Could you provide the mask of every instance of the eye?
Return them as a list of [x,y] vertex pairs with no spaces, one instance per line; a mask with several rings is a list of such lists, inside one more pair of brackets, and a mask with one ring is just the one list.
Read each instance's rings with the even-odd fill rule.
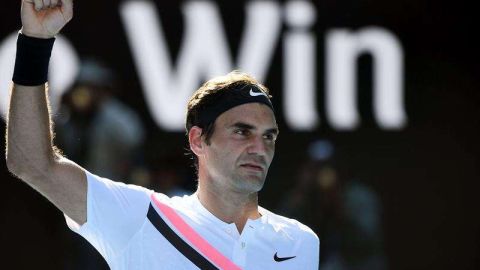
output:
[[235,129],[234,132],[236,134],[245,136],[249,135],[249,130],[245,129]]
[[266,140],[275,142],[276,138],[276,137],[277,136],[272,133],[268,133],[270,134],[266,134],[263,136]]

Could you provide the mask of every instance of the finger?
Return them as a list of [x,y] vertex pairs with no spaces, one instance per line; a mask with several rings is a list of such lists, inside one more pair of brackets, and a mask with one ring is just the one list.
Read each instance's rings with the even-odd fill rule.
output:
[[23,7],[23,4],[27,4],[27,5],[31,6],[36,9],[34,0],[23,0],[22,5]]
[[50,0],[43,0],[43,9],[47,9],[50,8]]
[[50,0],[50,7],[53,7],[51,8],[56,7],[57,7],[59,2],[58,0]]
[[36,10],[38,11],[42,9],[43,7],[43,1],[41,0],[33,0],[34,5],[35,9]]

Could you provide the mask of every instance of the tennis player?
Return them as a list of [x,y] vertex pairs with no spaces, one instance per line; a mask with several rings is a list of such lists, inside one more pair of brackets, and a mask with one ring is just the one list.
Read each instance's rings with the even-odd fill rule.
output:
[[319,269],[319,239],[311,229],[297,221],[274,214],[258,205],[258,192],[263,187],[269,166],[273,158],[278,129],[268,89],[246,74],[235,72],[208,81],[195,92],[188,103],[186,121],[187,136],[198,174],[198,190],[189,196],[171,198],[139,186],[127,185],[96,176],[59,154],[53,143],[52,123],[48,105],[47,80],[49,59],[56,35],[73,16],[73,0],[23,0],[21,14],[23,27],[18,37],[16,60],[8,115],[7,134],[7,163],[9,170],[46,197],[64,213],[69,227],[89,241],[101,254],[112,269],[299,269],[304,270]]

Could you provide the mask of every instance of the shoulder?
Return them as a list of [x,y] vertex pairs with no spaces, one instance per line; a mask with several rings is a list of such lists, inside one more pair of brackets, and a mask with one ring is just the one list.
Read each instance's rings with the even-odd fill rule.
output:
[[127,184],[122,182],[114,181],[107,178],[101,177],[87,171],[86,172],[87,180],[89,189],[99,189],[103,191],[119,192],[120,190],[124,194],[129,194],[139,196],[149,197],[154,191],[141,186],[131,184]]
[[181,215],[191,216],[195,214],[195,205],[193,195],[189,195],[177,196],[170,197],[164,194],[154,192],[151,197],[153,203],[158,206],[163,204],[174,210],[178,213],[183,214]]
[[275,231],[280,233],[297,242],[299,241],[309,245],[319,245],[319,239],[316,233],[310,228],[306,225],[302,223],[297,220],[276,214],[263,208],[261,210],[262,215],[266,215],[267,224],[272,227]]
[[119,214],[123,213],[127,210],[144,212],[144,211],[150,202],[150,197],[155,191],[139,186],[115,181],[95,175],[91,173],[87,172],[88,185],[87,198],[87,212],[93,213],[95,209],[108,212],[118,208]]

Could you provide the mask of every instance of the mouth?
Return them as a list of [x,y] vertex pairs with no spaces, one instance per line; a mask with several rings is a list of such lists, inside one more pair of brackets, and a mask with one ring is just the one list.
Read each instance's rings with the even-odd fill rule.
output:
[[258,164],[251,163],[248,163],[240,165],[241,167],[251,170],[261,172],[265,171],[264,170],[263,166],[262,166]]

